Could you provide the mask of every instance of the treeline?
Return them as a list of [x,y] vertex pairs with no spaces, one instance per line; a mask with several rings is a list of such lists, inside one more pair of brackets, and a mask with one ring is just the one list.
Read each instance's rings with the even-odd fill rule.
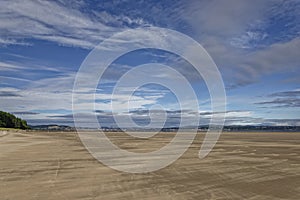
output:
[[26,121],[19,118],[18,118],[12,114],[6,112],[0,111],[0,127],[8,128],[25,129],[29,129],[30,127],[28,126]]

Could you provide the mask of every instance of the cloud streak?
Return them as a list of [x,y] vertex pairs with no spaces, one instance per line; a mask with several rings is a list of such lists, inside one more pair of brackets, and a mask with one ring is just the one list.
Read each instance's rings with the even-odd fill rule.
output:
[[[68,46],[75,46],[85,48],[92,48],[102,40],[113,33],[134,24],[144,25],[143,19],[137,20],[126,16],[120,17],[115,17],[106,12],[98,12],[91,16],[79,10],[86,6],[85,3],[75,2],[67,7],[62,3],[54,1],[40,1],[28,0],[26,3],[20,0],[14,1],[4,0],[0,9],[1,18],[0,31],[1,38],[0,40],[0,44],[5,45],[13,44],[24,45],[30,44],[25,39],[35,39],[51,41]],[[104,23],[109,21],[110,26]]]
[[276,98],[274,99],[269,101],[265,101],[256,103],[258,105],[269,105],[275,108],[295,108],[300,107],[300,90],[298,89],[299,90],[286,91],[273,93],[269,95],[267,96],[271,98]]

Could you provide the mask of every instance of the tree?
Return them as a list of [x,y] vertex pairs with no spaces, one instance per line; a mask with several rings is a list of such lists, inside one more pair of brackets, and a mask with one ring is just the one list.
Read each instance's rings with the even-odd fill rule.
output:
[[19,118],[18,118],[12,114],[2,111],[0,111],[0,127],[9,128],[25,129],[29,129],[30,127],[28,126],[26,121]]

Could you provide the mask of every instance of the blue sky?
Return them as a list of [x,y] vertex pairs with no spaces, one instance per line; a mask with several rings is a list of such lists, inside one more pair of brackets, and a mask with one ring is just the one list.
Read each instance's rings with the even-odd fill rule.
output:
[[[300,78],[300,1],[266,0],[190,1],[80,1],[18,1],[0,0],[0,110],[11,112],[27,120],[31,124],[63,124],[72,125],[72,92],[75,76],[86,56],[101,42],[114,34],[124,30],[145,27],[160,27],[172,29],[188,35],[200,43],[212,57],[220,71],[226,88],[227,100],[226,124],[285,125],[300,125]],[[161,63],[171,66],[187,77],[197,94],[200,108],[199,112],[202,118],[201,124],[207,124],[211,116],[211,111],[208,91],[202,79],[188,63],[176,55],[164,51],[149,49],[133,52],[122,56],[110,66],[98,88],[96,114],[103,125],[109,126],[112,122],[109,96],[118,79],[127,71],[139,65],[147,63]],[[157,104],[163,105],[169,116],[167,125],[171,126],[177,123],[178,105],[174,96],[168,89],[157,85],[146,85],[135,92],[130,114],[138,123],[147,124],[148,116],[148,109]],[[129,115],[124,110],[125,95],[119,95],[116,99],[116,112],[120,115]],[[180,102],[185,105],[181,110],[187,115],[195,110],[186,102]],[[149,76],[156,73],[149,68]]]

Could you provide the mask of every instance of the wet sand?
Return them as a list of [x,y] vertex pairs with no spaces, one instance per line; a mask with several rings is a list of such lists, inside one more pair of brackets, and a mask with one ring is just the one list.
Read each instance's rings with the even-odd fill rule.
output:
[[[67,132],[62,133],[30,132],[9,132],[0,138],[0,200],[55,199],[85,199],[169,199],[241,199],[300,199],[300,133],[224,133],[211,153],[204,159],[200,160],[197,155],[203,139],[203,133],[199,133],[193,144],[183,156],[171,165],[158,171],[144,174],[130,174],[113,170],[105,166],[93,158],[83,146],[75,133]],[[173,138],[173,133],[162,133],[150,139],[135,140],[119,133],[109,133],[108,135],[114,143],[127,150],[139,152],[151,151],[163,146]]]

